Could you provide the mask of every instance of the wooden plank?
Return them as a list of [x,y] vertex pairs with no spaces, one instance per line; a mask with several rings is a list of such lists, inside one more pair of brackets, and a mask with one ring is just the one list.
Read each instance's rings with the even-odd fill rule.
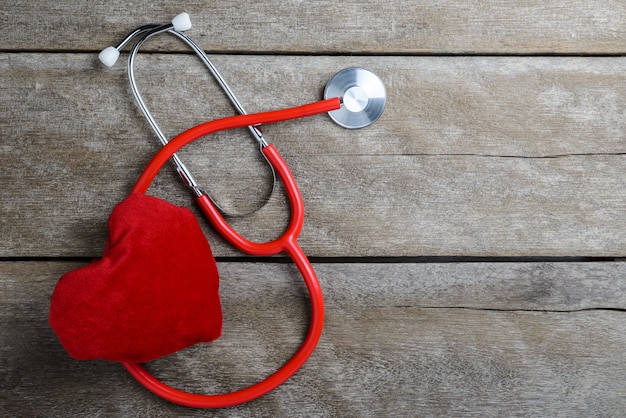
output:
[[[297,415],[348,416],[413,415],[425,416],[478,415],[619,416],[626,408],[624,345],[626,341],[624,314],[626,303],[625,263],[465,263],[459,264],[316,264],[327,301],[327,321],[321,343],[303,370],[271,394],[244,406],[216,412],[216,417],[235,413],[242,416],[290,416]],[[150,395],[129,377],[119,365],[100,361],[80,362],[68,358],[47,325],[48,300],[58,277],[81,263],[53,262],[1,262],[0,267],[0,405],[3,415],[32,416],[136,415],[155,416],[204,416],[207,412],[177,407]],[[304,288],[294,277],[294,267],[286,264],[220,263],[225,321],[224,336],[213,344],[197,346],[149,364],[150,370],[174,386],[200,392],[225,391],[249,385],[279,366],[297,347],[307,326],[307,306]]]
[[453,1],[387,2],[383,5],[374,2],[352,1],[299,2],[295,0],[275,2],[233,1],[175,4],[162,0],[131,8],[122,1],[110,1],[105,4],[91,3],[77,7],[74,2],[63,0],[54,3],[23,1],[7,6],[0,18],[0,24],[6,35],[0,41],[0,49],[39,50],[98,50],[117,42],[130,30],[145,23],[164,22],[183,10],[190,12],[195,26],[191,33],[205,49],[213,51],[235,51],[307,53],[374,53],[397,54],[426,53],[498,53],[583,53],[614,54],[623,53],[626,37],[626,5],[620,0],[579,0],[574,3],[566,0],[524,2],[505,0],[496,3],[474,0],[461,2]]
[[[213,56],[215,61],[248,111],[255,112],[306,103],[319,99],[326,83],[337,71],[350,66],[363,66],[376,72],[386,85],[388,96],[387,108],[380,121],[365,130],[346,131],[319,118],[267,127],[269,137],[290,153],[323,154],[471,154],[497,156],[546,157],[573,154],[626,152],[623,111],[626,100],[625,58],[503,57],[358,57]],[[2,97],[6,104],[6,136],[15,140],[18,135],[28,136],[31,141],[38,142],[54,137],[60,140],[71,134],[81,140],[91,139],[90,148],[102,148],[114,140],[144,147],[145,136],[151,136],[129,93],[125,66],[121,63],[111,70],[98,63],[94,54],[4,54],[0,59],[3,76]],[[139,56],[136,69],[140,89],[166,135],[173,135],[202,121],[232,114],[232,108],[195,56],[174,55]]]
[[[389,106],[379,123],[366,130],[345,131],[322,116],[265,128],[269,140],[277,144],[291,166],[305,196],[307,220],[301,243],[310,256],[592,256],[623,257],[626,253],[626,227],[614,221],[626,215],[625,153],[626,59],[546,58],[218,57],[220,65],[232,79],[250,81],[238,89],[250,112],[295,105],[315,99],[333,71],[351,65],[365,65],[380,73],[389,90]],[[98,256],[106,238],[106,220],[114,204],[123,198],[158,145],[131,100],[122,68],[110,71],[100,68],[91,54],[3,54],[0,59],[3,74],[0,161],[3,172],[1,183],[0,256]],[[271,186],[266,168],[249,139],[239,132],[217,136],[180,153],[198,179],[227,209],[245,211],[259,206]],[[233,112],[213,87],[190,56],[142,57],[141,70],[148,66],[155,77],[145,78],[146,99],[170,136],[201,121]],[[263,210],[234,224],[253,239],[271,239],[286,223],[286,209],[281,195]],[[179,204],[188,205],[191,199],[169,171],[158,178],[152,193]],[[217,256],[238,254],[207,230]],[[183,62],[184,82],[171,69],[175,59]],[[207,89],[195,89],[196,75]]]

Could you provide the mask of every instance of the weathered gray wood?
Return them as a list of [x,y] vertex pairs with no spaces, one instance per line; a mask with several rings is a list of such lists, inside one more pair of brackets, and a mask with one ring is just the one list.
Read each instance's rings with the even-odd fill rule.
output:
[[[158,145],[130,99],[124,63],[104,70],[94,55],[139,24],[164,20],[186,9],[195,23],[191,34],[215,59],[249,112],[294,105],[318,99],[328,78],[346,66],[365,66],[382,76],[390,99],[382,120],[366,130],[345,131],[321,117],[263,128],[290,164],[305,196],[307,218],[301,242],[310,257],[499,256],[615,257],[626,261],[626,57],[626,3],[617,0],[460,2],[267,2],[231,1],[184,4],[157,0],[143,5],[117,1],[80,3],[64,1],[4,3],[0,17],[0,174],[0,257],[97,257],[106,239],[106,219],[113,205],[124,196]],[[316,264],[327,302],[327,322],[320,346],[301,372],[265,398],[230,410],[211,412],[176,407],[146,392],[116,363],[71,361],[47,325],[48,300],[58,276],[82,263],[7,260],[0,262],[0,416],[609,416],[622,417],[626,411],[625,358],[626,263],[535,263]],[[239,389],[271,373],[296,350],[307,328],[308,308],[305,290],[291,264],[221,262],[220,267],[225,317],[225,335],[213,344],[194,347],[148,365],[155,374],[176,387],[203,393]],[[138,66],[140,85],[165,131],[172,135],[201,121],[233,113],[193,56],[174,54],[140,56]],[[270,188],[266,169],[244,132],[219,134],[181,153],[199,181],[228,209],[246,211],[258,206]],[[261,212],[234,223],[247,237],[271,239],[285,225],[287,209],[280,193]],[[150,192],[181,205],[191,201],[170,170],[160,175]],[[236,253],[202,223],[215,252],[226,260]],[[182,45],[163,37],[147,42],[146,50],[186,51]],[[541,57],[537,54],[593,55],[589,57]]]
[[333,1],[303,2],[294,0],[275,2],[237,1],[174,3],[161,0],[135,6],[119,0],[102,3],[87,3],[77,7],[75,2],[64,0],[53,3],[24,1],[9,5],[5,4],[0,24],[5,34],[0,41],[1,49],[70,50],[98,50],[115,43],[130,30],[145,23],[166,21],[183,10],[190,12],[195,27],[191,31],[204,48],[214,51],[349,53],[397,53],[624,53],[626,42],[626,5],[620,0],[568,0],[522,2],[510,0],[496,2],[472,1],[427,1],[391,2]]
[[[626,390],[624,385],[626,330],[623,311],[626,307],[626,263],[474,263],[460,264],[316,264],[328,304],[326,326],[320,345],[301,372],[268,396],[233,410],[218,411],[215,415],[266,416],[371,416],[408,415],[431,416],[471,415],[490,416],[620,416],[626,408]],[[79,362],[68,358],[47,325],[48,300],[58,276],[82,264],[62,262],[1,262],[0,273],[0,409],[5,416],[206,416],[207,412],[177,407],[150,395],[129,377],[119,365],[97,361]],[[150,364],[150,370],[174,386],[200,392],[225,391],[249,385],[279,366],[297,347],[307,326],[307,305],[304,290],[291,264],[220,263],[225,321],[224,336],[213,344],[197,346]]]
[[[283,152],[303,191],[308,215],[301,243],[310,256],[596,256],[623,257],[626,252],[626,226],[621,220],[626,213],[626,117],[626,59],[553,58],[217,57],[220,66],[233,81],[248,80],[235,89],[250,112],[295,105],[318,98],[325,81],[336,69],[359,64],[381,73],[391,100],[380,122],[365,130],[346,131],[330,123],[325,116],[265,128],[267,136]],[[0,164],[2,171],[0,235],[4,238],[0,256],[98,256],[106,238],[106,219],[114,203],[123,198],[158,145],[131,100],[124,68],[102,69],[91,54],[3,54],[0,59],[3,75],[2,101],[6,115],[1,122]],[[141,57],[142,80],[147,99],[168,134],[174,134],[201,121],[232,113],[227,104],[190,56]],[[269,189],[268,173],[250,139],[239,132],[215,136],[180,153],[199,181],[230,209],[248,210],[258,205]],[[286,209],[281,197],[254,216],[233,222],[252,239],[272,238],[285,225]],[[169,172],[159,178],[152,192],[180,204],[190,204],[187,194]],[[217,256],[237,254],[207,230]],[[173,60],[182,60],[183,77],[171,71]]]

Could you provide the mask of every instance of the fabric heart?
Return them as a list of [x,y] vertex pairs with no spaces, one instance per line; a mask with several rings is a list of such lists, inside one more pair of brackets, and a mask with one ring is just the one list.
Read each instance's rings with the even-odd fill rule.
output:
[[215,261],[208,243],[191,211],[154,197],[133,193],[115,207],[109,219],[109,238],[102,258],[84,267],[66,273],[58,282],[52,296],[49,322],[65,349],[76,359],[100,359],[123,362],[147,362],[200,342],[207,342],[220,337],[222,328],[222,314],[219,296],[219,277]]

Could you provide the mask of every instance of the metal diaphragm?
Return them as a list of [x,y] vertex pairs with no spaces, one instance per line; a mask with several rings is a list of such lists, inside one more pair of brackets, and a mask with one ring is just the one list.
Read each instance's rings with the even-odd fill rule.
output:
[[331,78],[324,91],[324,98],[341,97],[343,106],[337,110],[329,112],[329,116],[340,126],[350,129],[362,128],[373,123],[382,115],[386,101],[386,93],[385,88],[380,78],[370,71],[359,67],[351,67],[341,71]]

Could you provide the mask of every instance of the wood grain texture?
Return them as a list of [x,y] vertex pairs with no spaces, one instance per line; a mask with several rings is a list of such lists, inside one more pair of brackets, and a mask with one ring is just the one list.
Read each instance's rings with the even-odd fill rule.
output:
[[[38,416],[232,416],[288,416],[297,413],[309,416],[376,416],[387,415],[452,416],[462,415],[571,416],[620,416],[626,407],[623,377],[626,367],[624,359],[626,291],[626,263],[321,264],[316,266],[327,299],[327,318],[324,336],[312,358],[296,376],[267,396],[246,405],[213,413],[183,408],[164,402],[143,390],[118,365],[99,361],[79,362],[68,358],[46,323],[49,298],[56,280],[66,271],[82,264],[62,262],[1,262],[0,269],[0,403],[3,415]],[[196,346],[150,364],[150,370],[174,386],[200,392],[225,391],[249,385],[279,366],[297,347],[307,326],[307,302],[304,289],[290,264],[220,263],[225,321],[224,337],[212,344]]]
[[[240,57],[218,56],[219,66],[234,80],[249,80],[237,90],[250,112],[295,105],[316,99],[333,71],[353,64],[372,68],[386,81],[390,102],[380,122],[368,129],[351,132],[335,126],[322,116],[265,128],[268,139],[276,144],[290,164],[305,197],[307,220],[301,243],[310,256],[582,256],[623,257],[626,252],[626,227],[618,221],[626,216],[626,86],[626,59],[556,58]],[[7,108],[2,122],[3,140],[0,150],[2,171],[0,234],[6,238],[0,256],[98,256],[106,238],[106,220],[115,202],[123,198],[158,145],[131,100],[122,67],[109,71],[99,67],[91,54],[3,54],[0,59],[3,75],[2,101]],[[191,56],[147,56],[141,58],[140,72],[149,68],[151,77],[143,77],[141,86],[165,132],[172,135],[205,120],[233,112]],[[245,211],[257,207],[271,188],[267,170],[245,133],[220,134],[180,153],[196,177],[227,209]],[[286,207],[280,194],[263,211],[233,223],[253,239],[269,239],[281,231],[286,221]],[[158,178],[152,193],[180,204],[189,205],[189,197],[169,171]],[[217,256],[237,254],[207,230]],[[170,71],[174,59],[182,60],[183,75]]]
[[182,11],[190,12],[195,27],[191,33],[199,40],[202,47],[211,51],[289,53],[370,53],[401,54],[424,53],[497,53],[575,53],[624,53],[626,42],[626,5],[621,0],[531,1],[522,2],[510,0],[494,2],[475,0],[461,2],[411,1],[377,3],[352,0],[339,2],[328,1],[306,2],[291,0],[278,2],[228,1],[212,2],[185,1],[174,4],[163,0],[137,5],[120,1],[94,2],[77,7],[75,2],[64,0],[52,3],[43,1],[20,1],[5,5],[0,22],[5,34],[0,41],[0,48],[26,50],[98,50],[115,43],[130,30],[141,24],[166,21]]
[[[218,2],[87,2],[16,0],[0,6],[0,328],[0,416],[92,417],[251,416],[595,416],[624,417],[626,409],[626,321],[626,56],[626,2],[619,0],[489,1],[303,2],[299,0],[261,2],[225,0]],[[283,153],[303,191],[307,215],[301,243],[309,256],[315,256],[327,306],[326,328],[316,352],[299,373],[268,396],[235,408],[216,411],[193,410],[170,404],[141,388],[118,364],[70,360],[47,324],[50,294],[60,275],[85,263],[67,261],[99,256],[107,236],[106,220],[114,204],[124,197],[158,145],[131,98],[123,63],[106,70],[96,60],[97,51],[115,42],[137,25],[165,20],[182,11],[190,12],[194,26],[190,35],[209,51],[249,113],[318,100],[329,77],[349,65],[370,68],[383,79],[389,99],[383,118],[366,130],[345,131],[322,116],[263,128],[267,137]],[[225,335],[213,344],[196,346],[147,365],[156,375],[178,388],[204,393],[234,390],[253,383],[277,369],[296,350],[305,333],[309,318],[306,292],[293,266],[281,259],[248,262],[228,246],[201,220],[202,226],[220,262]],[[164,36],[146,43],[145,51],[169,51],[165,54],[142,54],[137,60],[140,86],[165,133],[171,136],[200,122],[232,114],[232,110],[205,71],[181,44]],[[222,133],[188,147],[180,154],[199,181],[228,210],[246,212],[260,205],[271,188],[267,169],[245,132]],[[288,211],[280,186],[268,205],[252,216],[234,220],[235,227],[253,240],[271,239],[284,229]],[[177,204],[189,206],[191,199],[171,170],[163,170],[149,192]],[[487,262],[438,263],[433,260],[467,260],[475,256]],[[559,257],[570,262],[537,262],[536,257]],[[618,262],[586,261],[591,257],[617,258]],[[360,263],[329,263],[333,258]]]

